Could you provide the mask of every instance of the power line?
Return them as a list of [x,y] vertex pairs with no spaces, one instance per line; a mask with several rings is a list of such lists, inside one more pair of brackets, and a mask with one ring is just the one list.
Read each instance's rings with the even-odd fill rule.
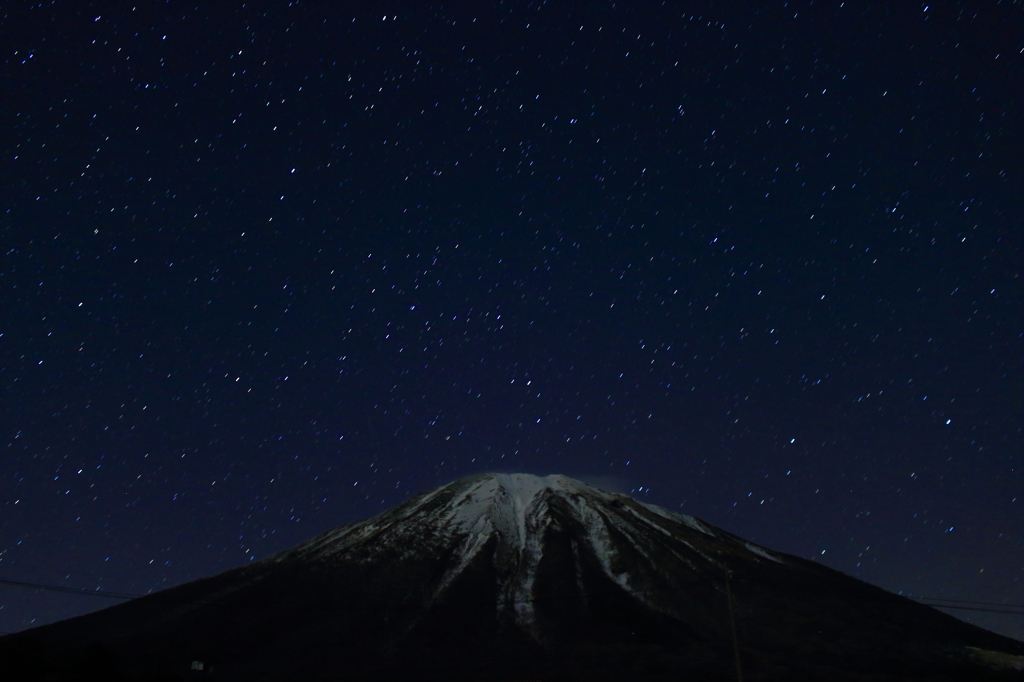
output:
[[[936,608],[947,609],[967,610],[977,612],[982,612],[998,614],[1017,615],[1024,616],[1024,611],[1016,610],[1006,610],[987,608],[962,606],[938,604],[935,604],[921,601],[920,603]],[[1013,604],[1008,606],[1016,608]]]
[[1024,608],[1024,605],[1018,605],[993,602],[987,602],[963,600],[921,596],[922,597],[915,597],[909,594],[907,595],[901,595],[918,600],[925,600],[949,602],[964,604],[969,604],[1006,607]]
[[67,587],[10,580],[4,579],[0,579],[0,584],[39,590],[74,594],[126,600],[144,596],[140,594],[128,593],[100,590],[101,589],[92,590],[81,588]]
[[[883,592],[884,596],[877,596],[858,594],[857,597],[867,600],[897,601],[902,597],[935,608],[943,608],[1010,615],[1024,615],[1024,604],[1006,604],[990,602],[945,599],[932,597],[912,597]],[[0,585],[7,585],[29,589],[121,600],[130,600],[148,596],[160,598],[162,593],[151,593],[143,594],[71,587],[4,579],[0,579]],[[335,606],[330,608],[346,610],[422,609],[431,607],[414,605],[386,605],[384,606],[355,606],[345,607]],[[510,605],[568,600],[585,599],[597,595],[591,594],[539,598],[509,602]],[[791,590],[808,593],[828,594],[833,591],[816,590],[812,588],[793,586],[770,580],[757,580],[757,582],[771,582]],[[956,602],[957,605],[931,603],[930,602]],[[707,581],[687,581],[699,585]],[[306,607],[272,607],[276,608],[308,608]],[[254,606],[250,608],[272,608]]]
[[[946,600],[941,598],[905,595],[892,593],[872,585],[866,583],[867,589],[877,593],[872,595],[864,594],[861,590],[841,589],[832,588],[828,589],[818,589],[806,586],[797,586],[787,582],[760,577],[747,578],[741,579],[748,582],[768,583],[791,591],[820,594],[828,596],[838,593],[844,593],[864,600],[881,601],[898,601],[902,599],[907,599],[934,608],[942,608],[1012,615],[1024,615],[1024,611],[1016,611],[1008,609],[1024,609],[1024,604],[1009,604],[962,600]],[[959,604],[974,604],[978,606],[970,606],[935,603],[934,602],[955,601]],[[999,609],[983,608],[985,606],[995,606]]]

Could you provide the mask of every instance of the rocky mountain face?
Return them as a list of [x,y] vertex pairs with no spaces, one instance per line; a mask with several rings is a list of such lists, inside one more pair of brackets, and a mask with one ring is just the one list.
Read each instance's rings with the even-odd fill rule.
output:
[[738,665],[744,680],[1024,680],[1024,643],[989,632],[814,563],[760,547],[689,516],[680,515],[561,476],[491,474],[462,479],[419,496],[374,518],[332,530],[273,557],[101,611],[0,639],[0,665],[7,679],[183,679],[205,677],[232,680],[322,679],[551,680],[735,680]]

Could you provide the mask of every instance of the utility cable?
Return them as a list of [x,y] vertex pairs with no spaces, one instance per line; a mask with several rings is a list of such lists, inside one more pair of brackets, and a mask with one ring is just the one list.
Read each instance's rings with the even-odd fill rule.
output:
[[[912,597],[888,593],[883,596],[877,596],[858,594],[853,596],[872,601],[897,601],[902,597],[935,608],[943,608],[1008,615],[1024,615],[1024,604],[1003,604],[999,603],[962,600],[947,600],[929,597]],[[144,594],[70,587],[5,579],[0,579],[0,584],[29,589],[121,600],[129,600],[145,597],[161,597],[160,591]],[[555,601],[586,599],[598,595],[592,594],[584,594],[530,599],[507,602],[507,605],[514,605]],[[385,605],[379,606],[330,607],[345,610],[425,609],[431,607],[412,605]],[[781,582],[761,579],[754,582],[767,582],[776,584],[790,590],[806,593],[831,594],[835,592],[782,584]],[[958,605],[931,604],[925,600],[944,601],[956,601]],[[707,581],[685,581],[694,584],[701,584]],[[747,582],[747,579],[740,577],[739,582]],[[966,606],[971,603],[978,606]],[[293,608],[291,607],[272,607],[276,608]],[[251,608],[262,608],[255,606]]]

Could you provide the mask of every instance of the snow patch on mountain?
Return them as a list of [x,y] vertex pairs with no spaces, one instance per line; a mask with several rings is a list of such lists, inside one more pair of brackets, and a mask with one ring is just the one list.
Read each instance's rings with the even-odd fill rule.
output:
[[638,501],[638,503],[649,511],[663,518],[681,523],[692,529],[712,537],[717,537],[715,530],[698,519],[692,516],[676,513],[657,506],[644,503]]
[[494,474],[477,479],[461,490],[456,489],[467,482],[455,482],[454,497],[440,513],[437,525],[446,534],[460,542],[456,563],[445,573],[438,587],[438,594],[451,583],[482,549],[493,535],[498,535],[497,562],[507,570],[507,580],[502,586],[499,608],[513,607],[516,622],[529,628],[534,622],[533,585],[542,556],[545,531],[552,521],[549,502],[555,496],[568,503],[574,517],[586,530],[586,540],[607,575],[623,588],[630,589],[629,574],[615,571],[612,566],[616,552],[608,530],[613,526],[634,542],[640,533],[615,515],[608,516],[601,508],[616,497],[560,475],[541,477],[524,474]]
[[[693,552],[709,562],[716,563],[713,559],[705,554],[688,542],[664,527],[640,515],[634,509],[629,509],[635,518],[643,522],[647,527],[652,528],[669,538],[684,545]],[[653,506],[640,503],[647,510],[658,510],[665,513],[659,513],[658,516],[671,520],[683,521],[685,525],[700,532],[705,532],[693,524],[685,523],[684,518],[688,518],[693,521],[697,521],[691,517],[682,517],[682,515],[670,515],[670,513]],[[692,562],[680,556],[687,564],[693,566]]]
[[756,555],[774,562],[782,564],[784,563],[781,557],[769,551],[764,548],[749,542],[745,542],[744,545],[748,550]]
[[622,587],[629,590],[629,574],[624,572],[618,573],[612,567],[612,562],[615,552],[608,529],[609,519],[598,510],[582,500],[571,500],[573,507],[577,512],[579,520],[587,532],[586,538],[591,549],[599,561],[605,574]]

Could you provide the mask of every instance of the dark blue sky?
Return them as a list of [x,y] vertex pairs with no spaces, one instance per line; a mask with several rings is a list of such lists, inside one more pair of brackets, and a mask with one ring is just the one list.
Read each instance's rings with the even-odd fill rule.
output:
[[[372,515],[424,489],[484,470],[566,473],[700,518],[769,547],[807,557],[894,591],[949,599],[1024,604],[1022,514],[1021,233],[1021,4],[807,3],[494,3],[478,9],[416,2],[349,5],[299,2],[190,4],[174,2],[31,3],[4,10],[0,259],[0,579],[139,593],[207,575],[279,551],[328,528]],[[102,606],[104,600],[0,587],[0,631],[13,631]],[[1023,638],[1019,617],[963,611],[974,622]]]

